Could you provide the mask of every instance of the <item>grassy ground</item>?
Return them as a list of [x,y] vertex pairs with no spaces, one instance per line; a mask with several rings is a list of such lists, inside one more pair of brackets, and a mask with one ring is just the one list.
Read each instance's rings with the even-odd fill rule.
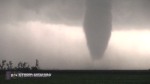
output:
[[96,71],[84,72],[77,71],[67,72],[68,71],[59,72],[55,71],[57,72],[52,72],[52,76],[49,78],[22,78],[9,80],[5,80],[5,79],[4,75],[0,75],[0,82],[1,80],[0,84],[150,84],[150,74],[149,74],[150,72],[145,73],[145,72],[132,73],[131,71],[130,73],[124,72],[105,72],[101,71],[95,72]]

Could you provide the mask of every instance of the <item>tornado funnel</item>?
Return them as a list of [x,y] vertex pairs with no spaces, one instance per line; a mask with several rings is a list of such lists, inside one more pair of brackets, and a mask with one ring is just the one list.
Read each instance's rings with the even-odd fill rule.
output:
[[86,0],[86,11],[84,21],[84,30],[86,35],[87,43],[91,56],[93,59],[97,59],[102,57],[107,47],[111,33],[112,23],[111,5],[111,0]]

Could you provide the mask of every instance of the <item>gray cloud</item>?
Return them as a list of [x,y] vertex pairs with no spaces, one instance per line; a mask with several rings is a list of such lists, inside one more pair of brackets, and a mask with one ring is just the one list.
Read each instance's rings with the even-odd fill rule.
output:
[[[36,0],[11,0],[13,1],[7,0],[0,0],[0,7],[1,13],[0,18],[1,18],[0,22],[3,23],[20,21],[39,20],[56,24],[79,25],[81,26],[83,22],[85,10],[85,0],[60,0]],[[148,10],[149,8],[149,0],[124,0],[112,0],[112,6],[113,24],[116,25],[132,25],[130,26],[137,25],[141,25],[146,26],[144,25],[149,25],[149,17],[150,11]]]
[[[141,29],[143,29],[143,26],[150,26],[149,23],[150,19],[149,17],[150,11],[148,10],[149,6],[148,4],[150,4],[149,0],[113,0],[112,6],[113,5],[112,11],[113,15],[113,25],[117,25],[130,26],[141,26]],[[121,27],[120,29],[122,29]]]
[[47,22],[56,24],[56,23],[60,24],[77,25],[81,25],[83,21],[82,22],[84,11],[84,0],[76,0],[78,1],[70,0],[41,0],[15,0],[11,1],[7,0],[1,0],[0,3],[1,12],[0,19],[1,17],[1,22],[5,23],[9,22],[22,21],[39,20]]

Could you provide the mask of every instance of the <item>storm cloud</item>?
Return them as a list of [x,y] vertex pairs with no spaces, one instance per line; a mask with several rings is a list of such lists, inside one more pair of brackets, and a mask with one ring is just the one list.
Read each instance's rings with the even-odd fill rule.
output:
[[11,0],[13,1],[5,0],[0,0],[0,7],[1,13],[0,17],[1,19],[1,23],[4,23],[20,21],[31,21],[39,20],[50,23],[59,24],[76,25],[81,25],[83,20],[84,10],[85,9],[84,0],[76,0],[78,1],[70,0],[42,0],[44,1],[38,0]]
[[[41,0],[11,0],[13,1],[5,0],[0,0],[0,19],[1,17],[0,23],[4,23],[20,21],[34,21],[38,20],[50,23],[59,24],[75,25],[82,26],[86,9],[86,0],[75,0],[77,1],[71,0]],[[121,0],[111,0],[112,2],[112,21],[113,25],[141,25],[146,26],[144,25],[149,25],[148,23],[150,19],[149,20],[149,15],[150,11],[148,10],[149,8],[149,0],[125,0],[127,1]],[[119,28],[114,28],[117,29]]]
[[[20,61],[25,61],[32,65],[35,63],[35,59],[39,59],[40,67],[42,69],[108,69],[148,69],[150,66],[150,61],[149,63],[150,55],[149,51],[150,47],[149,45],[150,39],[149,28],[150,28],[149,24],[150,20],[149,15],[149,0],[112,0],[111,9],[106,0],[101,3],[101,0],[87,0],[89,4],[86,3],[86,0],[10,0],[0,0],[0,61],[3,59],[12,60],[15,65]],[[101,57],[102,58],[94,61],[90,58],[92,53],[94,52],[95,58]],[[102,32],[102,28],[107,29]],[[97,10],[93,7],[99,8]],[[100,18],[106,18],[102,20]],[[93,3],[92,1],[97,1]],[[95,10],[90,10],[94,8]],[[111,36],[109,35],[111,31]],[[102,10],[107,9],[109,10]]]

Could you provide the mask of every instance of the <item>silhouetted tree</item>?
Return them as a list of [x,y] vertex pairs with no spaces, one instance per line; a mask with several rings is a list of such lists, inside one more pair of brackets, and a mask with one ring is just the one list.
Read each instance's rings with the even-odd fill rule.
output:
[[30,68],[34,71],[38,70],[38,68],[34,66],[35,67],[32,67]]
[[12,69],[13,65],[12,61],[9,61],[10,68]]
[[22,62],[19,62],[18,64],[18,68],[22,68]]
[[5,70],[5,66],[6,60],[2,60],[2,63],[1,68]]
[[12,69],[12,63],[13,65],[12,61],[10,61],[6,64],[7,66],[8,71],[9,70]]
[[7,62],[6,66],[7,64],[7,70],[11,69],[10,68],[9,64]]
[[17,66],[18,67],[14,67],[13,69],[13,65],[12,61],[8,61],[10,62],[6,63],[6,60],[2,60],[1,64],[0,65],[0,70],[6,70],[5,65],[7,68],[7,70],[32,70],[30,69],[35,70],[38,70],[39,68],[39,62],[37,58],[36,61],[35,66],[33,66],[30,68],[30,65],[26,62],[22,62],[20,61]]
[[38,70],[39,68],[39,63],[38,59],[36,59],[36,64],[35,66]]
[[38,70],[39,68],[39,62],[37,58],[36,61],[35,66],[31,67],[32,70]]
[[26,68],[27,63],[25,62],[23,63],[22,64],[22,68]]
[[0,63],[0,70],[2,70],[2,65]]

